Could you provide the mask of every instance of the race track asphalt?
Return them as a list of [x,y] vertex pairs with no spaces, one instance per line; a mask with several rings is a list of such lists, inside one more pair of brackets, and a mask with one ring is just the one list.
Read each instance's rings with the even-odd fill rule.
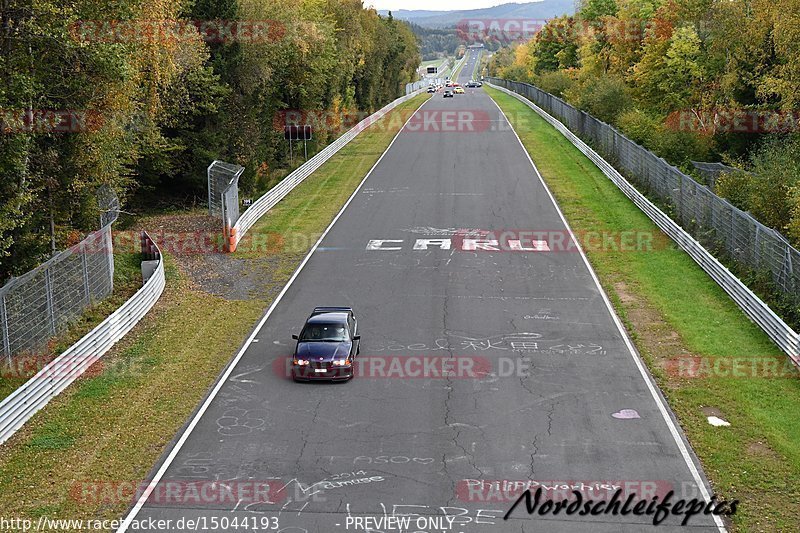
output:
[[[353,518],[419,515],[428,519],[456,517],[452,527],[411,528],[404,531],[519,532],[717,530],[709,517],[693,517],[688,528],[678,526],[681,517],[671,517],[654,529],[651,516],[527,515],[522,504],[506,522],[502,517],[520,493],[508,489],[510,482],[536,480],[534,486],[578,486],[584,497],[609,497],[614,486],[646,496],[674,490],[677,498],[698,496],[697,480],[686,461],[697,461],[678,447],[683,438],[671,429],[671,416],[661,408],[581,254],[571,247],[563,220],[506,119],[483,89],[466,89],[466,94],[446,99],[435,93],[416,113],[315,250],[224,382],[175,449],[161,459],[165,469],[151,498],[129,518],[139,521],[171,519],[169,530],[178,531],[177,519],[203,519],[207,530],[239,531],[219,520],[245,520],[263,530],[302,533],[354,531]],[[362,374],[343,384],[296,383],[286,377],[286,361],[293,351],[292,338],[315,305],[352,305],[360,322]],[[550,251],[531,251],[530,231],[543,232]],[[193,482],[210,492],[195,499],[174,495]],[[476,54],[472,49],[459,81],[465,83],[472,72]],[[267,502],[251,494],[269,484]],[[220,487],[237,495],[232,499],[213,496]],[[455,368],[444,377],[437,372],[446,364]]]

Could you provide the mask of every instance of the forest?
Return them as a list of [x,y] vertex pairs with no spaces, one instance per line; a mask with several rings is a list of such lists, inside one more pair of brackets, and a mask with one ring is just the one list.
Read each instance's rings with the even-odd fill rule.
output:
[[[265,192],[291,165],[279,120],[289,110],[335,118],[374,111],[404,93],[405,84],[415,78],[420,56],[418,43],[408,24],[364,7],[361,0],[70,0],[0,0],[0,176],[0,282],[22,273],[97,227],[100,213],[95,194],[100,185],[110,186],[129,210],[197,206],[206,200],[206,167],[216,158],[246,167],[240,186],[247,195]],[[331,127],[315,131],[315,147],[320,148],[341,132]]]
[[438,28],[428,28],[409,22],[412,30],[419,40],[421,53],[423,61],[432,60],[444,56],[456,56],[459,48],[465,44],[483,44],[486,50],[493,51],[500,49],[503,44],[499,39],[492,39],[490,35],[478,36],[468,34],[458,27]]
[[795,0],[583,0],[574,16],[551,19],[534,39],[502,49],[491,59],[491,75],[532,83],[621,130],[626,135],[687,172],[694,173],[691,161],[719,161],[744,171],[724,174],[714,184],[715,192],[788,237],[795,246],[800,245],[800,85],[800,3]]

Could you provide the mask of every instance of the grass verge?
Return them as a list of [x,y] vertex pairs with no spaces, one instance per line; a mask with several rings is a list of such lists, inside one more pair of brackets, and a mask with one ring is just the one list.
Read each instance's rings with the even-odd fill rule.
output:
[[[142,481],[268,306],[272,298],[230,300],[204,292],[177,267],[175,258],[165,254],[167,273],[167,290],[150,314],[102,360],[102,367],[81,379],[52,402],[0,448],[0,507],[4,518],[116,519],[132,504],[131,491],[115,492],[114,488],[134,486]],[[266,233],[289,245],[262,247],[235,254],[237,260],[262,260],[267,256],[280,266],[270,274],[273,285],[283,285],[315,239],[286,239],[283,234],[319,235],[386,148],[407,117],[428,95],[421,95],[404,103],[392,114],[358,136],[274,208],[252,231]],[[106,481],[105,490],[95,490]]]
[[[461,71],[463,67],[466,62],[466,60],[464,59],[459,65],[457,69],[452,73],[450,77],[452,81],[457,81]],[[465,52],[465,58],[467,53],[468,52]],[[456,62],[460,61],[462,61],[457,59]]]
[[[585,246],[590,262],[681,424],[717,493],[741,502],[732,524],[735,531],[800,531],[800,423],[796,422],[800,406],[800,379],[786,357],[691,258],[671,243],[633,251],[620,251],[618,246]],[[608,244],[630,231],[657,236],[653,243],[663,242],[660,231],[596,166],[550,125],[520,101],[497,90],[486,88],[512,122],[577,236],[595,233],[612,236]],[[731,422],[729,427],[713,427],[706,419],[712,414]]]
[[442,64],[446,59],[447,58],[439,58],[435,59],[426,61],[423,61],[420,66],[423,67],[434,66],[438,66]]

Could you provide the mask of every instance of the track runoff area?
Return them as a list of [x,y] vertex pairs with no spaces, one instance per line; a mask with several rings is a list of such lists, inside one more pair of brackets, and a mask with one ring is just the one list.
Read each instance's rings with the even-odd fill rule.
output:
[[[126,517],[121,531],[251,530],[292,533],[381,532],[477,532],[718,531],[723,523],[696,460],[618,320],[552,198],[505,116],[482,88],[449,99],[436,92],[413,115],[308,256],[152,473],[152,480]],[[291,338],[315,306],[352,306],[358,318],[362,344],[354,379],[340,384],[292,382],[289,371],[294,344]],[[458,81],[464,85],[475,68],[478,52],[472,49]]]

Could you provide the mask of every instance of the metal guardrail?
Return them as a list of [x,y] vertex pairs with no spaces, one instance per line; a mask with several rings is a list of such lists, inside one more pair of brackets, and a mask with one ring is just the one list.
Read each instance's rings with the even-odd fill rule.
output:
[[457,82],[457,77],[460,73],[460,70],[465,62],[467,58],[468,53],[466,51],[463,57],[456,63],[454,65],[451,71],[450,79]]
[[376,122],[397,106],[415,96],[419,91],[419,89],[388,104],[375,113],[364,119],[310,159],[285,178],[268,192],[253,203],[239,218],[233,227],[232,236],[233,241],[230,251],[234,251],[235,247],[250,228],[265,214],[298,185],[339,151],[361,132]]
[[764,330],[767,334],[789,357],[796,366],[800,367],[800,337],[757,296],[687,232],[643,195],[621,175],[618,171],[558,120],[529,100],[513,91],[496,84],[503,83],[526,84],[493,78],[487,78],[491,86],[516,98],[532,109],[562,134],[586,156],[630,199],[665,233],[669,236],[722,287],[750,318]]
[[405,91],[406,95],[409,95],[413,93],[429,86],[431,81],[430,79],[417,80],[419,81],[406,84]]
[[0,443],[5,442],[36,413],[80,376],[138,323],[152,307],[161,295],[165,286],[165,275],[163,261],[158,247],[148,235],[144,233],[143,246],[146,257],[154,258],[159,262],[152,275],[134,295],[96,327],[41,370],[34,376],[0,403]]

